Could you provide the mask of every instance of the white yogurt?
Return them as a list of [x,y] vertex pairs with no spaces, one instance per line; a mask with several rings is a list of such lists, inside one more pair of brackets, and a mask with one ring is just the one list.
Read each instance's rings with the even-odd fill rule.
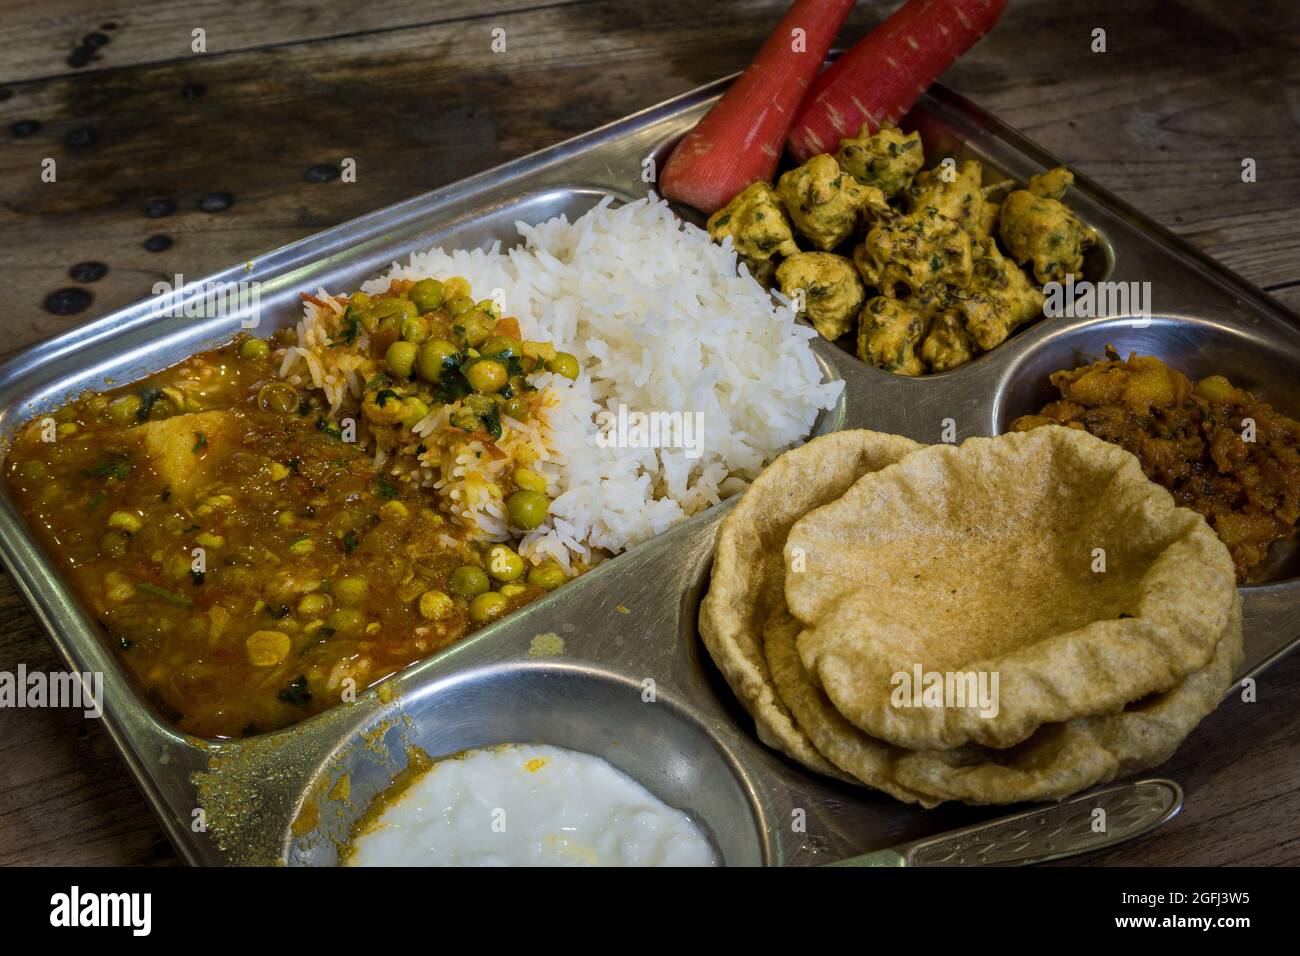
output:
[[460,758],[441,760],[416,780],[355,839],[346,864],[356,866],[718,866],[712,844],[686,814],[663,803],[635,781],[598,757],[550,746],[512,745],[470,752]]

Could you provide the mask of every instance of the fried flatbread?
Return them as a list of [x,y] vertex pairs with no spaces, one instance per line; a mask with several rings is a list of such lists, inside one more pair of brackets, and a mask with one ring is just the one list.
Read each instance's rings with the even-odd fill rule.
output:
[[1227,692],[1242,655],[1241,601],[1236,598],[1226,630],[1216,644],[1210,663],[1167,692],[1132,703],[1117,713],[1041,726],[1029,739],[1016,747],[1000,750],[972,745],[945,751],[909,751],[867,735],[845,719],[810,678],[797,653],[796,640],[801,624],[779,606],[769,618],[763,643],[775,685],[799,727],[826,758],[852,776],[903,801],[931,807],[950,799],[978,805],[1059,799],[1079,791],[1164,762]]
[[1116,714],[1080,718],[1061,724],[1045,725],[1020,746],[1006,750],[979,748],[909,753],[895,768],[898,782],[942,798],[976,804],[997,804],[1033,800],[1059,799],[1086,788],[1160,764],[1167,760],[1203,718],[1213,711],[1232,685],[1233,676],[1244,655],[1240,597],[1234,603],[1231,620],[1208,665],[1194,672],[1172,690],[1138,700]]
[[770,615],[763,633],[763,648],[774,685],[780,698],[792,716],[798,729],[831,764],[862,783],[884,792],[905,803],[919,803],[928,808],[937,805],[940,800],[928,794],[907,788],[897,780],[896,763],[909,752],[868,736],[843,718],[810,679],[798,656],[796,638],[802,626],[780,602]]
[[[1147,480],[1133,455],[1078,430],[1047,426],[1034,431],[923,449],[887,468],[864,476],[839,498],[796,521],[786,540],[786,596],[790,610],[806,627],[797,640],[801,661],[841,714],[870,736],[914,750],[949,749],[970,744],[1006,749],[1026,740],[1040,725],[1113,712],[1132,701],[1171,689],[1190,673],[1205,667],[1226,628],[1236,595],[1232,557],[1199,514],[1177,507],[1167,490]],[[912,675],[918,666],[926,674],[997,674],[1000,706],[993,717],[971,706],[894,706],[895,675]]]
[[719,528],[709,591],[701,605],[699,627],[704,643],[734,693],[754,719],[759,737],[765,743],[817,771],[840,777],[839,771],[825,761],[796,726],[774,690],[762,647],[762,627],[775,602],[782,601],[784,570],[781,550],[791,525],[802,515],[838,497],[864,474],[894,463],[921,446],[909,439],[862,430],[850,430],[819,437],[778,457],[748,488]]

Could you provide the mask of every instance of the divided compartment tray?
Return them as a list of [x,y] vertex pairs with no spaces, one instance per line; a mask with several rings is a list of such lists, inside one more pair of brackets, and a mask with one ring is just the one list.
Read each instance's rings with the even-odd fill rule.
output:
[[[0,497],[0,548],[16,584],[70,669],[104,673],[106,729],[179,853],[191,864],[331,864],[356,817],[405,765],[408,748],[417,746],[433,757],[506,741],[547,743],[600,755],[701,824],[728,865],[825,863],[999,816],[1005,810],[945,805],[929,812],[805,771],[758,742],[749,719],[714,668],[696,632],[697,605],[707,586],[715,530],[730,506],[725,502],[598,567],[570,584],[393,677],[378,688],[285,730],[239,741],[198,741],[171,728],[139,692],[4,492]],[[1088,278],[1152,283],[1151,320],[1043,318],[961,368],[924,378],[904,378],[866,366],[839,346],[819,339],[813,345],[826,377],[846,383],[840,402],[818,420],[817,433],[862,426],[936,443],[950,426],[958,439],[999,433],[1012,419],[1049,401],[1047,374],[1097,358],[1107,344],[1154,354],[1193,377],[1221,372],[1292,416],[1300,416],[1300,319],[1259,291],[1080,176],[1067,201],[1103,238],[1084,268]],[[608,195],[618,203],[644,195],[643,160],[664,161],[671,146],[725,89],[730,77],[546,150],[320,233],[189,285],[247,280],[260,282],[262,333],[297,320],[299,291],[352,289],[411,252],[435,244],[465,248],[518,241],[512,223],[580,215]],[[28,350],[0,367],[0,434],[84,391],[138,378],[231,339],[244,315],[197,320],[156,314],[148,299]],[[936,85],[902,124],[921,131],[929,163],[942,155],[980,159],[991,175],[1022,180],[1060,161],[965,100]],[[1246,654],[1239,676],[1257,674],[1300,642],[1300,581],[1292,554],[1282,553],[1266,567],[1266,583],[1245,586]]]

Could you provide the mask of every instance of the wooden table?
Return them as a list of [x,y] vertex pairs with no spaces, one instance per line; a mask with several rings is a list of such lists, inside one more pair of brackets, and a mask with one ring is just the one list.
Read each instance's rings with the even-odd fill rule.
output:
[[[780,0],[701,3],[696,0],[480,0],[476,2],[253,0],[118,0],[105,10],[91,0],[0,1],[0,114],[0,243],[11,282],[0,316],[0,357],[145,296],[154,282],[179,272],[193,278],[588,129],[742,68],[787,6]],[[1295,309],[1300,304],[1300,5],[1182,0],[1015,0],[1000,26],[944,77],[949,84]],[[1264,676],[1255,705],[1231,700],[1204,723],[1164,770],[1187,788],[1187,811],[1156,835],[1088,862],[1164,864],[1295,863],[1300,856],[1300,666],[1299,654]],[[0,864],[173,864],[177,860],[99,726],[74,711],[0,710]],[[59,668],[60,664],[6,577],[0,585],[0,670]],[[854,40],[896,5],[893,0],[862,0],[843,36]],[[94,298],[78,315],[54,316],[43,305],[49,293],[71,286]],[[339,163],[356,160],[357,182],[307,181],[308,168]],[[93,283],[70,280],[72,265],[104,262],[108,274]],[[235,203],[220,213],[199,210],[203,196],[228,192]],[[153,200],[171,200],[176,212],[155,218],[145,213]],[[1242,159],[1257,161],[1257,183],[1241,182]],[[28,136],[16,136],[10,124],[30,119],[41,125]],[[1095,28],[1106,30],[1107,53],[1090,51]],[[57,182],[40,180],[44,158],[56,160]],[[190,51],[195,29],[205,30],[206,54]],[[506,52],[490,49],[496,28],[505,29]]]

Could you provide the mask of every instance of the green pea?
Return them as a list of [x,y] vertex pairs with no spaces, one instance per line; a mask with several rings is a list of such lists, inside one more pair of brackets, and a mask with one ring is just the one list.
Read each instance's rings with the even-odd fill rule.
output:
[[456,345],[444,339],[429,339],[420,345],[416,361],[416,370],[420,378],[431,383],[437,382],[443,371],[454,364],[459,351]]
[[547,482],[539,473],[527,468],[521,467],[514,470],[512,477],[518,489],[539,492],[545,492],[547,488]]
[[105,557],[119,559],[126,555],[129,540],[126,535],[119,531],[108,531],[100,538],[100,552]]
[[257,338],[247,338],[240,344],[239,355],[246,360],[258,360],[267,358],[270,354],[270,346],[265,340]]
[[418,344],[426,340],[431,333],[429,322],[420,316],[403,320],[400,331],[401,339]]
[[427,403],[417,397],[410,397],[403,400],[404,412],[402,423],[411,429],[429,414],[430,409]]
[[535,529],[543,523],[547,516],[549,508],[549,501],[546,495],[538,491],[521,490],[513,493],[507,500],[507,509],[512,525],[527,530]]
[[452,573],[449,583],[452,590],[461,597],[472,598],[489,590],[490,584],[487,574],[477,567],[466,565],[458,568]]
[[508,380],[508,373],[504,365],[494,360],[484,359],[472,363],[464,369],[465,376],[471,387],[480,394],[493,394],[501,390],[506,384]]
[[477,596],[470,602],[469,613],[471,620],[477,623],[485,623],[500,617],[507,610],[508,602],[506,597],[496,592],[488,591]]
[[567,576],[559,564],[553,561],[549,561],[531,568],[527,578],[528,583],[547,591],[552,590],[565,583]]
[[441,306],[444,298],[444,287],[437,279],[425,278],[416,282],[409,291],[408,295],[420,313],[432,312]]
[[462,295],[451,300],[447,305],[452,315],[458,317],[467,313],[475,308],[475,304],[472,298]]
[[342,605],[360,605],[365,599],[368,588],[368,582],[364,577],[356,576],[341,577],[332,583],[331,592]]
[[467,313],[459,317],[456,326],[468,346],[477,348],[483,345],[489,338],[495,321],[489,316],[477,310]]
[[[283,382],[268,382],[257,392],[257,402],[260,408],[279,413],[283,413],[298,409],[299,404],[299,394],[293,386]],[[159,401],[154,407],[163,403]]]
[[326,618],[326,625],[339,633],[348,633],[360,631],[365,626],[365,617],[361,611],[355,608],[337,608],[328,614]]
[[129,395],[116,399],[108,405],[108,415],[114,423],[120,426],[128,426],[136,422],[139,411],[143,404],[142,399],[136,395]]
[[355,321],[368,333],[372,334],[378,329],[379,320],[370,308],[357,308],[350,305],[345,312],[344,319],[346,325]]
[[498,544],[491,547],[486,553],[487,567],[488,574],[494,579],[501,582],[513,582],[523,575],[525,566],[522,558],[513,550],[505,545]]
[[385,360],[389,370],[394,374],[402,378],[409,378],[413,372],[419,349],[413,342],[399,340],[392,343],[387,349]]
[[367,309],[372,305],[372,300],[371,296],[358,290],[349,297],[349,305],[361,309]]
[[429,620],[442,620],[448,618],[454,611],[455,606],[451,597],[439,590],[430,590],[423,592],[418,601],[418,608],[422,617]]
[[527,420],[529,413],[529,408],[527,402],[518,396],[513,396],[504,403],[503,408],[503,413],[514,420],[522,422]]
[[493,299],[484,299],[476,303],[476,308],[482,311],[495,319],[501,318],[501,312]]
[[394,297],[376,301],[373,305],[371,311],[382,323],[384,319],[391,318],[396,319],[399,329],[401,323],[407,319],[415,317],[419,314],[414,303],[408,299]]
[[454,276],[444,281],[443,285],[444,301],[449,302],[458,298],[469,296],[472,290],[469,282],[464,277],[458,276]]
[[546,363],[547,370],[575,381],[579,373],[579,366],[577,358],[568,352],[557,352],[554,359]]
[[486,340],[480,350],[483,355],[495,358],[507,359],[519,356],[520,343],[507,337],[493,335]]
[[315,618],[327,612],[331,609],[333,601],[330,595],[318,592],[314,592],[304,596],[300,601],[297,609],[300,616],[307,618]]

